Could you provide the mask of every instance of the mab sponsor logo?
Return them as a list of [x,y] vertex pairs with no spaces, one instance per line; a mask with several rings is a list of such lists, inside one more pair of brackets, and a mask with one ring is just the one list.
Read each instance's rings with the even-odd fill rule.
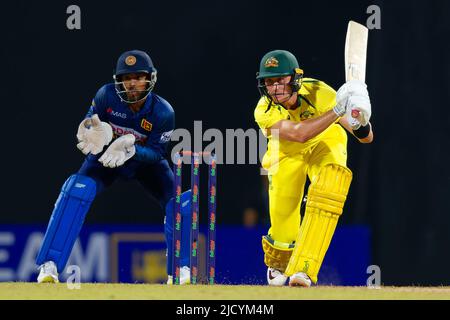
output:
[[140,133],[131,128],[123,127],[114,124],[110,122],[109,123],[113,130],[114,135],[117,137],[122,136],[128,134],[132,134],[134,135],[136,139],[136,143],[141,144],[145,144],[147,140],[147,136]]
[[109,108],[106,110],[108,114],[125,119],[127,118],[127,115],[125,113],[121,113],[113,110],[112,108]]

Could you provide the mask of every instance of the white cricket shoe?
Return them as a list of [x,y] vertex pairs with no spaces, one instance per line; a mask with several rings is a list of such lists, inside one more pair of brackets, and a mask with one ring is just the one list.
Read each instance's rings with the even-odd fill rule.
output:
[[52,261],[48,261],[39,267],[40,271],[37,280],[38,283],[59,283],[58,276],[57,268],[54,262]]
[[273,268],[269,267],[267,270],[267,281],[270,286],[284,286],[288,277],[281,272],[280,270]]
[[308,275],[302,272],[300,272],[291,276],[289,282],[289,286],[293,286],[310,287],[312,282]]
[[[190,268],[187,266],[183,266],[180,270],[180,285],[190,284],[191,283],[190,278]],[[173,283],[173,276],[169,274],[167,282],[168,285],[172,285]]]

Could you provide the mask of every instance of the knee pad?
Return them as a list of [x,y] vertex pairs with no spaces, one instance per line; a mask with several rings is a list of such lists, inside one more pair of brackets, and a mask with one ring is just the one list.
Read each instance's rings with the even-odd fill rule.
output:
[[352,179],[352,172],[347,168],[334,164],[330,164],[323,168],[311,184],[308,191],[307,207],[317,209],[323,212],[338,216],[342,214],[344,205]]
[[94,180],[86,176],[75,174],[68,178],[64,184],[57,200],[39,253],[36,260],[36,264],[40,265],[47,261],[53,261],[57,266],[58,272],[61,273],[64,269],[78,235],[90,206],[96,195],[96,184]]
[[262,244],[263,250],[265,254],[264,257],[264,261],[267,266],[273,268],[280,270],[282,272],[284,272],[288,264],[294,248],[293,244],[282,243],[275,241],[269,236],[262,236]]

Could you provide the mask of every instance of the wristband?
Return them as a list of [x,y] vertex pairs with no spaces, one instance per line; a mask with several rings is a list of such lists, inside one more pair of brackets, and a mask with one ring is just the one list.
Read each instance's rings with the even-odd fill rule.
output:
[[342,117],[344,116],[346,112],[346,108],[345,108],[338,104],[339,105],[336,105],[333,109],[333,110],[337,116]]
[[370,123],[365,126],[361,126],[360,128],[356,130],[352,130],[354,135],[359,139],[363,139],[367,137],[370,133],[371,127]]

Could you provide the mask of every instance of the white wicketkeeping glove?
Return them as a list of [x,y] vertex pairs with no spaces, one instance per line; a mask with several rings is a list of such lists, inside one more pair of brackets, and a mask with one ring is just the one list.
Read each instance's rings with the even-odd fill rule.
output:
[[108,123],[100,121],[100,120],[97,114],[94,114],[91,118],[87,118],[82,121],[78,127],[77,138],[79,142],[77,145],[78,149],[79,149],[86,155],[90,153],[94,155],[98,154],[103,150],[104,146],[109,144],[113,137],[113,132],[111,127]]
[[355,119],[359,121],[362,126],[366,126],[369,122],[371,117],[371,105],[370,100],[368,96],[351,96],[348,98],[347,107],[347,113],[352,114],[356,110],[358,115]]
[[349,103],[348,99],[352,96],[368,96],[367,86],[364,82],[357,80],[350,80],[340,87],[336,95],[336,100],[337,104],[334,108],[335,113],[339,116],[344,116],[347,110],[349,112]]
[[136,151],[134,143],[135,143],[135,136],[132,134],[127,134],[120,137],[115,140],[98,160],[100,162],[106,167],[113,168],[121,166],[129,159],[134,155]]

